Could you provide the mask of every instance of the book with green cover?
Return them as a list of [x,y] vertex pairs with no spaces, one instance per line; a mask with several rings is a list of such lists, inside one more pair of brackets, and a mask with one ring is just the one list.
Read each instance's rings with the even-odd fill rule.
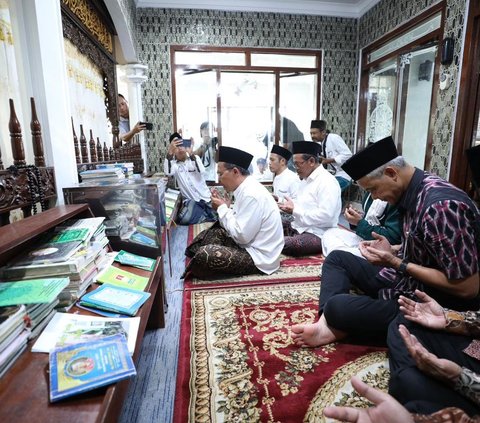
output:
[[52,243],[61,243],[73,241],[78,241],[82,242],[86,240],[89,235],[90,231],[88,228],[81,228],[77,229],[67,229],[63,230],[53,237],[50,241]]
[[117,286],[143,291],[146,287],[149,279],[123,270],[117,267],[113,266],[109,266],[105,271],[98,275],[96,279],[98,283],[106,283]]
[[128,265],[149,271],[153,271],[155,264],[155,260],[145,257],[141,256],[121,250],[115,257],[114,260],[124,265]]
[[5,282],[0,283],[0,306],[8,306],[21,304],[42,303],[51,303],[69,283],[69,278],[48,278],[46,279],[38,279],[21,281]]

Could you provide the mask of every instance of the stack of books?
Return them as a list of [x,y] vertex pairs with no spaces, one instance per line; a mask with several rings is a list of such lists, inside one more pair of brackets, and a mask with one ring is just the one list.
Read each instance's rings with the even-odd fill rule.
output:
[[106,181],[117,181],[123,179],[125,179],[125,175],[122,168],[114,167],[109,168],[88,170],[80,172],[80,175],[82,179],[82,182],[95,181],[99,180]]
[[133,175],[134,166],[134,162],[129,162],[125,163],[117,163],[111,164],[113,163],[107,164],[100,164],[96,166],[96,169],[108,169],[117,168],[121,169],[125,176],[126,177]]
[[165,206],[166,220],[167,224],[171,221],[172,215],[175,208],[176,202],[180,195],[180,191],[168,188],[165,193]]
[[105,266],[108,239],[105,234],[105,228],[103,224],[104,217],[72,220],[56,228],[55,231],[29,251],[17,257],[11,262],[0,269],[0,278],[7,281],[18,280],[27,280],[41,278],[65,277],[70,281],[58,297],[59,303],[56,307],[66,310],[74,304],[93,282],[99,270]]
[[11,367],[18,358],[22,352],[26,349],[28,338],[30,332],[26,328],[25,323],[26,313],[26,309],[24,305],[17,305],[9,307],[0,307],[0,379],[5,373]]
[[133,316],[137,313],[139,308],[147,301],[151,294],[144,291],[148,284],[149,278],[140,276],[114,266],[110,266],[95,279],[103,285],[84,295],[78,303],[78,306],[101,315],[108,316],[116,316],[120,315]]

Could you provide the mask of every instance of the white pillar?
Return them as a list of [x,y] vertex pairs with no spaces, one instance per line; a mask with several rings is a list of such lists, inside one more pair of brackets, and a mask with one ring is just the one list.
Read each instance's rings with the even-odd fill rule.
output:
[[[148,68],[146,65],[138,64],[128,64],[123,66],[125,73],[124,81],[127,83],[128,91],[129,115],[130,126],[131,128],[139,121],[144,121],[142,98],[141,84],[147,80],[146,72]],[[147,169],[147,163],[146,161],[147,157],[145,145],[145,138],[143,130],[139,135],[142,156],[145,170]]]

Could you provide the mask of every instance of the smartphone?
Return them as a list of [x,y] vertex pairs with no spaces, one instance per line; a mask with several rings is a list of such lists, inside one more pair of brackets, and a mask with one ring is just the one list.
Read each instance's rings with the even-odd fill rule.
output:
[[146,128],[144,129],[148,130],[152,130],[153,128],[153,124],[148,122],[141,122],[139,123],[146,126]]
[[191,140],[189,139],[183,139],[182,142],[182,146],[185,148],[190,148],[191,146]]

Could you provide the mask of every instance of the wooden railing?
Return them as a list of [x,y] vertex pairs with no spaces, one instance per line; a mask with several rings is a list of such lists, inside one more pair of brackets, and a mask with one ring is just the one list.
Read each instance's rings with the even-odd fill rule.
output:
[[99,164],[111,163],[134,162],[134,173],[143,173],[144,167],[139,140],[135,138],[130,142],[122,146],[117,133],[114,132],[112,143],[113,147],[108,148],[105,141],[102,146],[99,137],[95,139],[92,130],[90,130],[88,143],[82,123],[80,126],[80,140],[77,136],[72,117],[72,123],[73,141],[75,152],[78,171],[93,169]]
[[40,123],[37,116],[34,99],[31,97],[31,131],[34,155],[34,165],[27,165],[20,122],[17,117],[13,100],[9,100],[10,111],[9,128],[11,148],[14,163],[6,169],[3,163],[0,151],[0,226],[8,224],[11,210],[21,209],[25,217],[37,213],[37,204],[40,203],[42,211],[50,207],[56,200],[55,180],[53,167],[45,167],[45,162],[41,129]]

